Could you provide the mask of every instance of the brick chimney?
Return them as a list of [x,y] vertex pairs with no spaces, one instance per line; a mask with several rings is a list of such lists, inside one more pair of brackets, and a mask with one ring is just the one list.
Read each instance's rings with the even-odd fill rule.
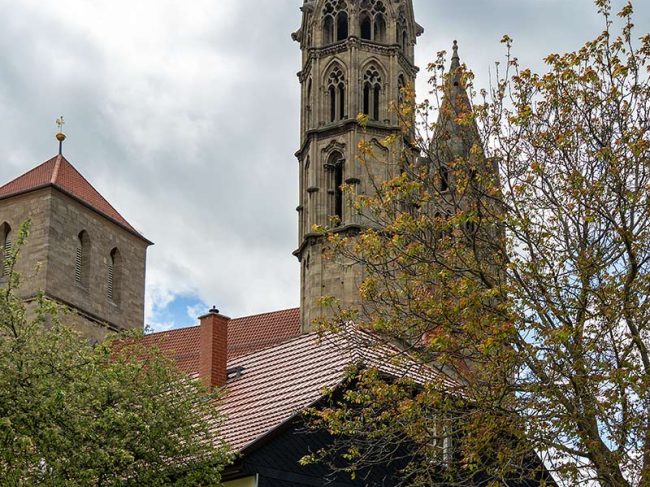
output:
[[200,340],[199,363],[199,377],[208,388],[221,387],[225,386],[227,378],[227,338],[229,318],[220,314],[216,308],[212,308],[206,315],[200,317]]

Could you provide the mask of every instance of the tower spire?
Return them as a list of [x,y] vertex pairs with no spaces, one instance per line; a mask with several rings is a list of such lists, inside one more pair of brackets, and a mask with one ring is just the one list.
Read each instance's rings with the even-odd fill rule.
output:
[[63,132],[63,126],[65,123],[63,116],[60,116],[56,121],[56,123],[58,127],[58,133],[56,134],[56,138],[59,142],[59,155],[62,155],[62,145],[66,138],[66,136]]
[[453,54],[451,59],[452,61],[451,66],[451,70],[454,70],[460,67],[460,59],[458,51],[458,44],[457,40],[453,40]]

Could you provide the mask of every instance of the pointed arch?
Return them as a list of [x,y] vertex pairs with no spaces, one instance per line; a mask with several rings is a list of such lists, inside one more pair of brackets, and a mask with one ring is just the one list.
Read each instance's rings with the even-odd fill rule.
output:
[[346,93],[346,84],[345,73],[340,63],[335,61],[330,64],[326,72],[324,84],[327,88],[327,105],[329,113],[329,122],[331,123],[346,118],[347,114]]
[[361,38],[367,40],[371,40],[377,42],[386,42],[386,26],[387,10],[383,0],[362,0],[360,5],[359,14],[359,26]]
[[107,273],[107,299],[115,304],[120,304],[121,294],[122,266],[123,268],[122,257],[118,247],[112,249],[110,253],[109,253]]
[[382,93],[382,76],[380,71],[376,64],[370,63],[363,69],[363,79],[362,92],[363,100],[362,105],[363,109],[363,113],[373,120],[378,121],[381,119]]
[[0,252],[0,277],[7,276],[10,271],[10,257],[13,246],[13,238],[12,229],[8,222],[4,222],[0,227],[0,245],[1,243]]
[[87,289],[89,284],[90,268],[90,255],[91,243],[89,235],[86,230],[82,230],[78,235],[75,255],[74,270],[74,279],[76,284]]
[[343,221],[343,196],[344,168],[345,160],[341,152],[335,150],[330,153],[326,165],[327,174],[328,214],[331,217],[336,217],[339,226]]
[[349,32],[349,14],[347,0],[326,0],[323,9],[323,45],[329,44],[347,39]]

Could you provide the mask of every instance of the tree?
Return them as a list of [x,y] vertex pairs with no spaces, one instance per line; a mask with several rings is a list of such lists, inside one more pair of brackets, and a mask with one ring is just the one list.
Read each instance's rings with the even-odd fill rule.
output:
[[137,335],[114,337],[99,345],[93,346],[64,324],[65,314],[61,307],[41,296],[30,310],[16,295],[21,279],[12,269],[28,233],[28,224],[24,224],[8,260],[9,278],[5,287],[0,289],[0,477],[3,485],[86,486],[123,486],[214,485],[219,482],[222,469],[231,456],[218,437],[219,416],[215,410],[216,396],[174,368],[169,360],[155,350],[143,348]]
[[[338,319],[351,319],[389,341],[402,343],[404,354],[447,372],[461,384],[454,391],[440,383],[417,389],[405,381],[386,381],[369,368],[354,375],[355,388],[318,415],[318,424],[339,435],[338,451],[346,455],[352,470],[363,463],[381,462],[405,448],[413,454],[403,477],[408,485],[474,485],[478,482],[515,482],[539,477],[541,468],[534,451],[564,485],[650,486],[650,304],[648,300],[650,272],[650,35],[634,39],[631,3],[613,19],[609,0],[596,0],[596,7],[606,22],[605,32],[576,52],[547,56],[548,73],[540,75],[521,67],[510,53],[511,41],[506,35],[507,62],[490,91],[474,92],[471,75],[454,55],[451,72],[441,75],[444,53],[431,66],[434,101],[401,106],[406,137],[427,157],[415,161],[406,153],[401,176],[377,185],[377,194],[356,199],[357,208],[373,222],[356,238],[330,237],[336,251],[366,268],[361,291],[363,310],[347,310]],[[422,123],[413,124],[414,113],[421,114]],[[374,157],[369,146],[364,157]]]

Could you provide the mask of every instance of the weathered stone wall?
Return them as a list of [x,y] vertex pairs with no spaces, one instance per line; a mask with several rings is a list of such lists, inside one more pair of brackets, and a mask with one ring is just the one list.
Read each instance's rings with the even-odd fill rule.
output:
[[[40,290],[44,290],[46,286],[48,242],[50,220],[51,192],[47,189],[42,189],[34,192],[6,199],[0,201],[0,225],[7,223],[11,227],[13,244],[17,239],[20,225],[28,219],[31,219],[31,226],[30,235],[17,261],[15,271],[21,275],[22,282],[20,294],[25,297],[36,294]],[[6,275],[0,278],[0,285],[6,284]]]
[[[52,200],[49,234],[49,248],[46,293],[78,309],[83,313],[119,329],[143,328],[146,253],[147,243],[126,230],[66,195],[54,190]],[[74,275],[76,251],[79,233],[86,230],[90,240],[89,278],[87,288],[76,283]],[[121,273],[115,276],[115,283],[119,283],[119,292],[112,301],[108,297],[108,266],[111,250],[118,248],[122,258]]]
[[[143,327],[146,256],[147,243],[130,232],[55,188],[49,187],[0,201],[0,225],[7,221],[16,235],[20,223],[31,218],[31,232],[17,262],[16,271],[22,275],[21,296],[28,299],[43,291],[46,295],[71,308],[73,313],[65,317],[66,321],[92,340],[101,340],[109,330],[139,329]],[[78,236],[83,229],[89,234],[90,242],[88,284],[85,288],[75,281],[75,264]],[[115,294],[112,300],[108,298],[108,262],[113,248],[119,249],[122,263],[119,274],[115,276]],[[5,278],[0,280],[0,284],[7,284]]]

